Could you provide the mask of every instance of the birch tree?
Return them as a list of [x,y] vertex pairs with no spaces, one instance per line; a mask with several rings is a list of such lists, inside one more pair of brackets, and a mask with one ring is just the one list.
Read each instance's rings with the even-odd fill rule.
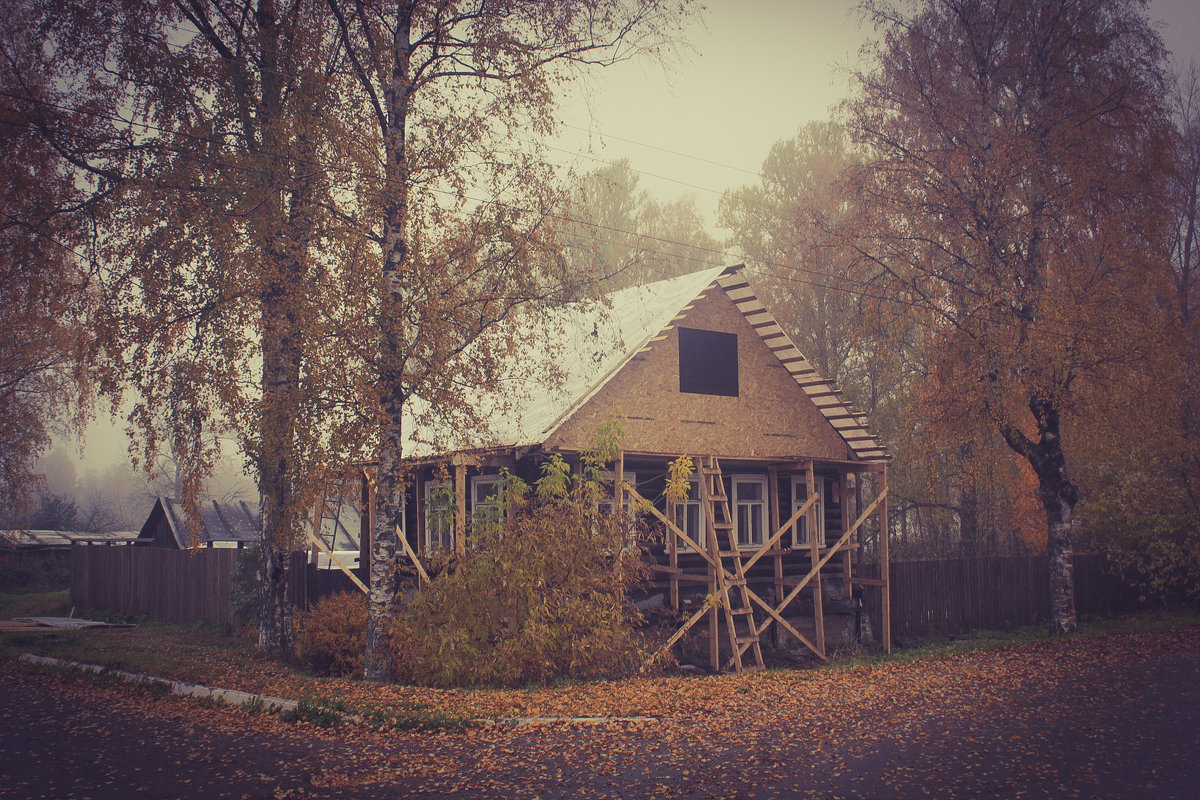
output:
[[[536,2],[532,0],[398,0],[394,2],[329,2],[366,114],[360,121],[364,141],[356,218],[379,252],[377,327],[378,478],[365,669],[368,679],[388,678],[386,632],[395,609],[397,536],[405,479],[401,458],[405,430],[405,407],[415,394],[443,413],[470,414],[461,402],[462,386],[488,383],[503,352],[519,343],[480,336],[528,300],[561,294],[562,263],[550,220],[560,202],[550,170],[537,155],[537,141],[555,130],[554,89],[580,67],[610,64],[665,45],[687,3],[662,0],[586,0],[579,2]],[[455,358],[473,341],[472,360]]]
[[220,433],[234,436],[259,484],[262,535],[260,648],[286,659],[291,654],[291,605],[287,596],[289,555],[301,541],[322,470],[345,459],[342,436],[332,434],[348,407],[353,365],[334,344],[340,332],[352,332],[365,307],[353,241],[338,235],[333,171],[323,166],[340,162],[339,94],[330,88],[338,72],[339,47],[325,5],[314,0],[277,4],[272,0],[169,0],[61,2],[27,2],[21,29],[33,55],[17,77],[23,81],[19,105],[45,141],[72,166],[71,181],[104,201],[89,244],[101,314],[94,320],[101,385],[113,398],[130,398],[129,422],[140,444],[130,452],[147,466],[166,448],[178,462],[183,499],[192,509],[220,453]]
[[0,466],[0,497],[5,498],[5,519],[17,517],[39,485],[35,461],[50,446],[52,426],[79,421],[87,406],[88,373],[83,328],[88,308],[87,271],[74,251],[86,242],[83,208],[87,195],[73,185],[70,166],[61,154],[38,133],[34,120],[17,100],[23,94],[21,75],[33,86],[45,79],[28,63],[35,58],[13,29],[13,19],[4,21],[0,43],[0,298]]
[[1136,360],[1139,330],[1127,299],[1141,293],[1154,236],[1143,227],[1158,207],[1153,195],[1163,161],[1163,47],[1137,0],[923,0],[908,14],[884,3],[867,3],[867,13],[882,33],[846,110],[852,138],[867,151],[867,162],[854,179],[854,197],[862,215],[846,233],[866,277],[878,280],[898,303],[916,309],[931,339],[931,400],[949,413],[979,418],[1031,467],[1046,522],[1053,632],[1068,632],[1076,627],[1071,566],[1079,489],[1070,466],[1064,435],[1081,386],[1115,360]]

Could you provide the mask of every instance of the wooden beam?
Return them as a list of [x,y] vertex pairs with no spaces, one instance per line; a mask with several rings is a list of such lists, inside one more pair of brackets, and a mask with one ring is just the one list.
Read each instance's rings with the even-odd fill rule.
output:
[[782,616],[782,610],[772,607],[756,594],[751,591],[751,599],[768,614],[769,619],[755,629],[759,636],[774,622],[781,626],[815,654],[823,660],[827,660],[825,655],[820,652],[814,643],[804,636]]
[[619,513],[622,509],[624,477],[624,451],[619,451],[615,460],[614,469],[615,476],[613,490],[613,499],[614,503],[613,508],[614,513]]
[[[816,644],[822,658],[826,657],[823,610],[823,596],[821,574],[820,569],[817,565],[820,560],[820,548],[817,525],[818,518],[823,518],[823,514],[810,512],[807,518],[809,535],[810,557],[814,572],[813,605]],[[814,469],[811,462],[806,472],[806,479],[809,498],[824,503],[816,489]]]
[[368,589],[353,571],[344,565],[314,532],[310,527],[306,532],[310,541],[314,543],[317,547],[327,555],[332,563],[336,565],[340,570],[350,578],[352,582],[366,594]]
[[776,606],[776,610],[781,610],[789,604],[820,570],[840,549],[859,528],[880,503],[886,498],[886,486],[883,493],[873,501],[867,509],[860,515],[851,529],[845,532],[834,547],[827,549],[826,553],[821,559],[796,585],[782,603]]
[[709,553],[651,504],[647,501],[631,486],[625,481],[624,487],[639,504],[645,507],[661,522],[666,526],[668,530],[682,540],[712,565],[716,563]]
[[744,570],[748,571],[757,561],[767,553],[801,516],[805,514],[814,503],[817,498],[811,494],[805,504],[799,509],[781,526],[775,532],[744,565]]
[[467,516],[466,507],[466,465],[457,462],[454,466],[454,473],[456,504],[455,531],[455,550],[460,556],[465,555],[466,545]]
[[[768,493],[770,529],[777,530],[788,527],[779,525],[780,509],[779,472],[778,466],[772,465],[768,467],[769,488]],[[783,576],[783,565],[782,552],[777,549],[773,554],[772,563],[774,582],[774,592],[772,600],[777,601],[783,594],[782,582]],[[778,648],[778,628],[771,628],[772,644]],[[754,559],[749,563],[752,567]],[[749,571],[748,565],[745,571]]]
[[884,648],[887,655],[892,653],[890,595],[890,575],[889,542],[887,497],[888,493],[887,472],[885,467],[882,473],[882,489],[879,497],[876,502],[882,502],[880,514],[880,554],[882,589],[882,635]]
[[403,530],[398,526],[396,526],[396,532],[402,545],[403,550],[413,563],[418,573],[419,581],[418,589],[422,589],[429,584],[430,579],[419,559],[417,555],[412,549]]

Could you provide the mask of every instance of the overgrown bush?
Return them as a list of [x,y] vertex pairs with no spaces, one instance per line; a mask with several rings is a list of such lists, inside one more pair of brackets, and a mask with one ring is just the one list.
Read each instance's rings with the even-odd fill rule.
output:
[[238,551],[234,570],[231,580],[230,598],[232,607],[233,627],[234,632],[238,632],[257,621],[258,610],[261,599],[258,572],[260,549],[259,543],[252,543]]
[[367,611],[365,595],[356,592],[338,594],[322,599],[305,612],[297,615],[295,626],[295,650],[298,664],[315,674],[353,677],[362,675]]
[[511,475],[502,475],[496,506],[509,514],[475,519],[467,555],[452,558],[424,591],[404,608],[393,626],[394,673],[400,680],[438,685],[523,684],[563,678],[595,678],[625,674],[637,668],[643,661],[644,645],[636,630],[641,615],[628,601],[628,592],[646,575],[637,542],[636,520],[628,512],[607,513],[612,490],[598,479],[608,450],[598,447],[585,457],[583,475],[572,476],[566,464],[557,457],[546,463],[534,491]]

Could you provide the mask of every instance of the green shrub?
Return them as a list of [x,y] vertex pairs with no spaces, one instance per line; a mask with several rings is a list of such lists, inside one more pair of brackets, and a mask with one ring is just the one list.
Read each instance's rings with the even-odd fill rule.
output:
[[365,596],[358,592],[336,594],[319,601],[307,611],[297,616],[295,627],[295,648],[297,660],[301,666],[316,674],[344,676],[358,676],[362,675],[367,613]]
[[261,595],[258,575],[260,552],[260,544],[252,543],[238,551],[230,593],[232,609],[232,625],[235,632],[241,631],[257,621]]
[[424,591],[401,610],[392,627],[394,673],[399,680],[437,685],[522,684],[568,678],[612,677],[632,672],[642,664],[646,647],[637,632],[641,614],[628,601],[628,592],[646,576],[633,515],[603,511],[612,493],[598,478],[609,448],[599,447],[585,456],[583,474],[574,476],[558,456],[546,463],[534,493],[518,479],[502,474],[496,507],[509,509],[506,518],[474,519],[468,553],[449,560]]

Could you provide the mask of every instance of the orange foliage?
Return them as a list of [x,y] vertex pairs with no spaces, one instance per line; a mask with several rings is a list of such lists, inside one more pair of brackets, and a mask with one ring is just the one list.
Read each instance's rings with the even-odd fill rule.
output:
[[296,659],[299,664],[316,674],[351,677],[357,677],[362,675],[366,622],[366,598],[359,592],[346,592],[323,598],[296,619]]

